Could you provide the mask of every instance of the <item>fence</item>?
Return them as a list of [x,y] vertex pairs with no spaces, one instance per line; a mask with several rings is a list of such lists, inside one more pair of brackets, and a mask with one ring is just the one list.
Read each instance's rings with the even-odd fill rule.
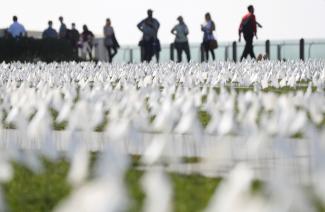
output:
[[[263,55],[267,55],[270,60],[286,60],[299,59],[303,60],[310,59],[321,59],[325,58],[325,40],[310,40],[300,39],[302,40],[282,41],[270,41],[270,40],[255,42],[254,48],[256,55],[262,54]],[[218,49],[215,52],[217,61],[238,61],[244,48],[244,42],[239,43],[237,42],[221,42]],[[115,62],[136,63],[141,61],[140,54],[140,48],[137,46],[127,46],[120,49],[118,54],[115,58]],[[160,53],[160,62],[175,61],[176,59],[176,51],[172,43],[169,45],[162,45],[162,49]],[[203,62],[203,57],[200,44],[194,44],[190,46],[192,62]],[[107,61],[108,59],[106,51],[103,44],[103,39],[97,39],[97,46],[95,52],[96,58],[102,61]],[[185,61],[185,55],[183,55],[183,61]]]

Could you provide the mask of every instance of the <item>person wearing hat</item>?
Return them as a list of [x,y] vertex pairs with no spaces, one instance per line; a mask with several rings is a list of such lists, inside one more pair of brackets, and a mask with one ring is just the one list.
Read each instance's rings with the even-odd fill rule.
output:
[[182,60],[182,55],[183,51],[185,52],[187,59],[188,63],[191,60],[190,53],[189,45],[187,36],[189,33],[188,27],[187,26],[184,21],[182,16],[179,16],[177,19],[179,22],[176,26],[172,28],[171,33],[175,35],[175,40],[174,44],[177,52],[177,62],[181,62]]
[[158,48],[156,47],[155,49],[155,44],[157,43],[158,39],[157,35],[159,30],[160,24],[154,17],[153,19],[153,11],[150,9],[147,11],[148,17],[141,21],[137,26],[138,28],[143,34],[141,41],[140,40],[139,45],[141,48],[141,62],[150,62],[153,56],[156,52]]

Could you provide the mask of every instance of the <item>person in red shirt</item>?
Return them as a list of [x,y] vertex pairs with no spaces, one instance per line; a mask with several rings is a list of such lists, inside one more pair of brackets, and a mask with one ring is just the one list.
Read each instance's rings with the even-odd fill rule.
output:
[[245,57],[245,60],[249,54],[251,58],[256,59],[253,49],[253,43],[254,35],[257,39],[257,26],[262,27],[256,20],[256,18],[254,14],[254,8],[251,4],[249,7],[248,5],[248,11],[249,13],[245,15],[242,19],[239,29],[239,42],[241,42],[241,35],[243,32],[244,38],[246,43],[245,48],[241,57],[240,61],[242,61]]

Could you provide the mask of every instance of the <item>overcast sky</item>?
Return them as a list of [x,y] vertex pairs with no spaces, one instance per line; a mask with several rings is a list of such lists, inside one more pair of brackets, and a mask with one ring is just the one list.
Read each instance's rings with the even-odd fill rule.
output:
[[141,33],[136,28],[137,23],[146,16],[146,10],[151,7],[154,11],[154,16],[160,21],[161,25],[159,36],[162,43],[169,43],[173,41],[173,37],[170,33],[170,29],[177,23],[176,19],[178,15],[183,15],[185,21],[188,25],[190,30],[189,40],[196,43],[201,41],[202,37],[200,26],[204,21],[204,13],[210,12],[214,21],[215,21],[217,30],[216,35],[220,41],[231,41],[237,38],[237,32],[239,23],[242,17],[246,12],[246,7],[250,4],[255,5],[257,20],[265,27],[258,32],[260,40],[271,39],[298,39],[302,37],[309,38],[325,38],[325,0],[198,0],[91,0],[91,1],[79,0],[2,0],[0,11],[0,28],[6,28],[11,22],[12,15],[17,15],[20,21],[29,30],[33,30],[42,31],[46,26],[48,20],[53,20],[55,29],[59,27],[58,18],[60,15],[64,16],[66,24],[70,26],[71,22],[76,22],[78,28],[81,29],[82,24],[87,24],[90,29],[97,35],[102,36],[102,29],[107,17],[111,18],[116,35],[121,44],[136,44],[141,37]]

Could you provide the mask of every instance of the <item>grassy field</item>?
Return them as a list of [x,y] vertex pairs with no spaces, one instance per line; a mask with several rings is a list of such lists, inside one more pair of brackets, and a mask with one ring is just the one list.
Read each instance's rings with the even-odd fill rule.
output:
[[[8,209],[13,212],[23,212],[21,211],[40,212],[51,211],[61,200],[68,196],[71,191],[69,184],[67,184],[66,179],[69,167],[68,163],[63,160],[55,163],[44,161],[44,171],[40,174],[36,174],[22,166],[14,163],[14,177],[11,182],[3,185],[3,190],[6,200]],[[201,211],[206,207],[213,193],[222,179],[214,179],[202,177],[197,175],[185,176],[173,173],[169,174],[171,180],[174,192],[173,201],[173,205],[174,211],[180,212]],[[125,175],[125,180],[128,187],[129,195],[132,201],[129,210],[133,212],[142,211],[143,202],[145,197],[140,185],[140,180],[144,172],[137,170],[136,165],[134,165]]]

